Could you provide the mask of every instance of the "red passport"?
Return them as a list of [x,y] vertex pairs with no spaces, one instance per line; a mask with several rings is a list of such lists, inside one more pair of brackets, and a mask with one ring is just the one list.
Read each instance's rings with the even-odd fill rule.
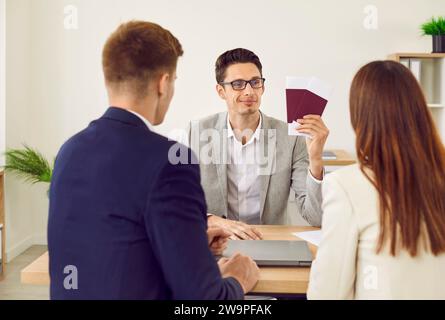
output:
[[333,89],[330,85],[325,83],[316,77],[311,77],[307,78],[303,77],[287,77],[286,82],[287,119],[289,126],[289,135],[305,135],[303,134],[299,134],[295,129],[298,125],[295,120],[301,119],[308,114],[322,115],[330,97]]

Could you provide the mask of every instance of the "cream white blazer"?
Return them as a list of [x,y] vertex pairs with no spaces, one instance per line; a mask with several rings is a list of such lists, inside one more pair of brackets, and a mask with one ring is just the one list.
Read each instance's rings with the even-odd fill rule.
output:
[[390,256],[388,246],[377,256],[376,249],[379,233],[379,224],[378,195],[374,187],[366,178],[357,165],[352,165],[327,175],[323,183],[322,190],[323,199],[322,240],[316,258],[311,269],[310,282],[307,295],[309,299],[445,299],[445,254],[436,257],[421,248],[418,257],[412,258],[405,250],[395,257]]

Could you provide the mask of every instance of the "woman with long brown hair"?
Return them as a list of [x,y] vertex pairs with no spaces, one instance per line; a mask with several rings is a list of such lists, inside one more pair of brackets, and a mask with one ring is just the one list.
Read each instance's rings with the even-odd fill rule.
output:
[[425,98],[417,81],[408,69],[399,63],[388,61],[376,61],[362,67],[353,80],[350,93],[350,110],[352,126],[356,134],[356,146],[358,164],[334,172],[326,177],[323,186],[323,204],[322,241],[312,268],[308,295],[310,299],[445,299],[445,188],[445,149],[438,134],[427,106]]

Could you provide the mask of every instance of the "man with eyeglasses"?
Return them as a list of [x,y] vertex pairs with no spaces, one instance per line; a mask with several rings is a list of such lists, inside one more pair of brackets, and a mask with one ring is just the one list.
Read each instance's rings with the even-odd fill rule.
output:
[[[208,225],[222,227],[231,233],[233,239],[262,240],[262,234],[253,226],[262,224],[275,225],[287,224],[289,220],[287,209],[290,191],[293,190],[299,211],[303,218],[313,226],[321,226],[321,182],[324,172],[322,161],[322,154],[329,131],[319,116],[309,115],[297,121],[302,125],[297,131],[311,135],[311,140],[300,136],[289,136],[287,123],[267,116],[260,111],[261,99],[265,89],[261,63],[257,55],[246,49],[238,48],[224,53],[217,59],[216,66],[217,93],[227,103],[227,111],[190,123],[189,142],[191,147],[199,157],[201,173],[201,183],[204,189],[209,213],[208,218]],[[289,214],[297,215],[297,211]]]

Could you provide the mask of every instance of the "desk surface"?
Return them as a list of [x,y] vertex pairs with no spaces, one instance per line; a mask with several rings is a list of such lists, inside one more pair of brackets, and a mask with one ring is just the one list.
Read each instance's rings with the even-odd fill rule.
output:
[[[252,291],[252,293],[279,294],[305,294],[307,290],[309,280],[310,268],[308,267],[260,267],[260,280]],[[265,240],[301,240],[294,236],[293,233],[297,232],[319,230],[318,228],[309,227],[287,226],[257,226],[263,234]],[[317,247],[309,243],[309,247],[314,256],[316,255]]]
[[[260,279],[252,293],[301,294],[305,294],[307,289],[309,278],[310,268],[306,267],[261,267]],[[21,271],[21,281],[23,284],[44,285],[49,285],[50,280],[48,270],[48,253],[45,253],[28,266]],[[317,228],[308,227],[286,226],[258,226],[264,236],[264,240],[299,240],[291,233],[304,231],[317,230]],[[317,248],[309,243],[310,248],[315,257]]]
[[331,150],[326,150],[331,152],[336,153],[335,154],[337,158],[335,159],[329,159],[323,160],[323,164],[326,166],[343,166],[355,164],[358,161],[346,151],[344,150],[335,149]]

